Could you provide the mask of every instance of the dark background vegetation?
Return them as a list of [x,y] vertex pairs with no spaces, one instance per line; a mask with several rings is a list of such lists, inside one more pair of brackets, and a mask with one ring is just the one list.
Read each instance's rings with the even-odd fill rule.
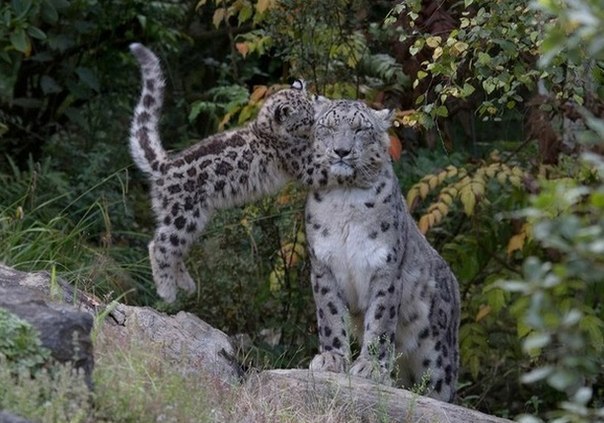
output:
[[305,192],[292,184],[276,196],[217,215],[188,259],[188,265],[199,286],[198,294],[169,307],[156,298],[146,254],[153,227],[145,179],[132,165],[127,146],[129,120],[139,91],[139,72],[127,49],[130,42],[143,42],[161,56],[167,78],[167,95],[162,124],[164,147],[177,150],[204,136],[249,121],[261,103],[266,88],[304,77],[315,91],[332,97],[361,98],[373,106],[397,108],[392,151],[403,192],[420,227],[457,274],[462,294],[460,404],[503,416],[533,415],[547,420],[561,416],[575,422],[602,419],[604,330],[602,301],[604,272],[604,196],[602,151],[603,115],[602,65],[604,9],[598,1],[559,2],[410,0],[403,2],[355,0],[209,0],[177,1],[14,0],[0,3],[0,260],[23,270],[49,269],[104,299],[154,306],[166,311],[188,310],[230,334],[247,334],[253,342],[240,357],[249,367],[306,366],[318,347],[302,225]]

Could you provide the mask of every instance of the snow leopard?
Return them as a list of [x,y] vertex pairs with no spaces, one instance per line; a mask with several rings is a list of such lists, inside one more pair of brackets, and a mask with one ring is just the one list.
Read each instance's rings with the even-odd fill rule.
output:
[[174,302],[179,287],[190,294],[196,291],[196,285],[185,266],[184,261],[192,244],[199,236],[215,211],[247,203],[267,194],[276,193],[285,183],[294,178],[306,185],[319,187],[328,185],[328,172],[313,165],[310,155],[310,132],[314,119],[314,99],[306,91],[303,81],[295,81],[291,88],[278,91],[266,99],[256,118],[245,126],[213,135],[175,154],[169,154],[162,146],[159,127],[165,84],[159,59],[152,51],[138,42],[129,46],[140,67],[142,78],[142,90],[131,121],[129,144],[132,157],[138,168],[147,175],[150,183],[152,207],[156,218],[156,229],[153,239],[148,246],[151,268],[158,295],[167,302]]
[[[390,384],[394,382],[408,388],[423,381],[429,396],[445,401],[452,401],[455,397],[459,358],[458,333],[460,314],[459,284],[448,265],[421,233],[407,209],[388,153],[389,137],[387,132],[393,114],[388,110],[373,110],[360,101],[339,100],[332,102],[316,119],[313,131],[313,160],[321,161],[333,178],[348,180],[351,186],[335,185],[317,189],[308,195],[305,211],[305,224],[311,267],[311,283],[316,306],[320,351],[310,362],[310,370],[344,372]],[[354,362],[351,357],[350,336],[359,339],[360,351]]]

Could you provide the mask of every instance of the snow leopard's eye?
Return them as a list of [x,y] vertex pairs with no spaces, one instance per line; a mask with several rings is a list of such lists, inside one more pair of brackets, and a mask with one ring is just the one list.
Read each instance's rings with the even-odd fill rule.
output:
[[358,127],[354,129],[355,134],[359,134],[369,130],[372,128],[368,126],[360,126],[362,127]]
[[289,116],[293,113],[293,109],[290,106],[286,105],[280,105],[275,109],[274,116],[277,123],[282,124],[288,116]]

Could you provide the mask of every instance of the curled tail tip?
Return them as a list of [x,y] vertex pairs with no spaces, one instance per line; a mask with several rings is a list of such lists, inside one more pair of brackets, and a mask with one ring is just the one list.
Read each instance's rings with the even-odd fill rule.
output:
[[129,44],[130,51],[141,65],[145,65],[158,62],[158,60],[154,53],[142,44],[137,42]]
[[133,54],[136,56],[138,56],[146,50],[147,50],[145,46],[141,43],[136,42],[129,44],[129,48],[132,54]]

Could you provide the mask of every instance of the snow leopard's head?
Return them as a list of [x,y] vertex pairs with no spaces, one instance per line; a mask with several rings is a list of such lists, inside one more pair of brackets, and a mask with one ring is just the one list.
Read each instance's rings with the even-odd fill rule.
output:
[[333,176],[348,178],[352,177],[361,180],[370,181],[376,174],[385,162],[390,160],[388,151],[390,142],[387,131],[391,124],[393,112],[387,109],[377,111],[370,108],[362,101],[336,100],[323,105],[322,110],[316,120],[313,130],[313,151],[315,158],[323,161]]
[[258,114],[256,121],[256,126],[261,133],[284,140],[294,137],[308,139],[314,122],[315,114],[315,96],[310,95],[306,90],[305,84],[301,81],[297,80],[289,88],[278,91],[267,98]]

